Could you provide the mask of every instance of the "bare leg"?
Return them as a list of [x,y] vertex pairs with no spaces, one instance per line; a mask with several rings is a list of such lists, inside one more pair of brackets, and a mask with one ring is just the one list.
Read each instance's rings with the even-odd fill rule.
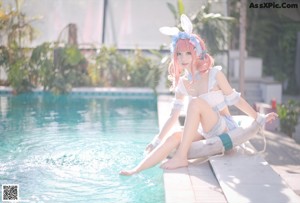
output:
[[[179,131],[174,133],[163,141],[159,146],[152,151],[134,168],[130,170],[122,170],[119,175],[125,175],[129,176],[139,172],[146,169],[150,168],[162,161],[171,153],[173,149],[177,148],[182,138],[182,131]],[[197,141],[203,139],[204,137],[197,132],[193,137],[193,141]]]
[[191,144],[193,140],[193,136],[197,130],[200,122],[201,122],[204,131],[207,132],[212,129],[215,124],[216,124],[218,120],[218,116],[216,112],[214,112],[207,102],[200,98],[196,98],[191,100],[188,108],[182,139],[179,147],[174,157],[160,166],[165,169],[173,169],[186,166],[188,165],[187,156],[188,151]]
[[177,148],[180,142],[182,134],[180,131],[173,134],[166,139],[156,148],[147,155],[136,167],[130,170],[122,170],[119,175],[128,175],[126,176],[132,175],[148,168],[152,167],[157,164],[163,160],[170,154],[173,149]]

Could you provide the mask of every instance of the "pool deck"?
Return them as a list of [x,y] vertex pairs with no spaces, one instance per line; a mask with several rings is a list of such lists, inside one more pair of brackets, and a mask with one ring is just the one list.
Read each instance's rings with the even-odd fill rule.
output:
[[[281,202],[288,202],[293,203],[300,202],[300,145],[285,137],[271,132],[265,131],[267,139],[267,150],[262,154],[257,153],[253,155],[245,154],[244,150],[235,149],[221,157],[210,158],[207,162],[201,163],[201,160],[193,160],[188,166],[174,170],[164,170],[165,199],[166,203],[187,203],[191,202],[195,203],[230,202],[244,203],[249,202],[268,202],[272,203]],[[169,115],[171,96],[167,95],[162,95],[158,97],[158,108],[159,126],[161,127]],[[262,147],[261,138],[254,138],[254,145],[261,149]],[[266,155],[272,158],[277,157],[277,165],[270,165]],[[270,139],[280,139],[281,141],[277,143],[270,143]],[[247,141],[246,146],[255,150],[251,143]],[[276,150],[276,154],[270,156],[271,150]],[[290,160],[288,165],[282,160]],[[283,143],[287,144],[281,147],[277,146]]]

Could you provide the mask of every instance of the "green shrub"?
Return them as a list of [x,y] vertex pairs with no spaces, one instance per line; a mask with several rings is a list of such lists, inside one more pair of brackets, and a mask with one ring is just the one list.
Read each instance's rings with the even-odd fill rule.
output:
[[129,51],[126,55],[118,51],[116,47],[109,47],[103,46],[100,50],[99,54],[95,57],[95,64],[90,64],[88,70],[89,76],[93,84],[108,87],[149,87],[155,89],[159,81],[160,75],[160,69],[154,59],[144,56],[141,50],[137,49],[133,52]]
[[283,104],[277,105],[277,110],[280,120],[280,127],[281,131],[285,133],[289,136],[292,137],[292,135],[295,131],[295,128],[298,123],[298,121],[300,110],[300,103],[293,100],[289,100],[287,104]]
[[73,86],[90,86],[90,81],[88,77],[87,65],[87,61],[77,46],[69,45],[64,46],[66,47],[59,47],[54,49],[54,71],[52,72],[53,76],[49,82],[49,86],[50,90],[59,93],[69,92]]
[[131,64],[129,72],[130,82],[131,82],[131,86],[142,87],[149,87],[153,89],[155,89],[158,84],[160,78],[160,74],[161,72],[159,67],[156,62],[152,59],[143,56],[142,51],[137,49],[138,50],[135,50],[133,59],[131,60]]

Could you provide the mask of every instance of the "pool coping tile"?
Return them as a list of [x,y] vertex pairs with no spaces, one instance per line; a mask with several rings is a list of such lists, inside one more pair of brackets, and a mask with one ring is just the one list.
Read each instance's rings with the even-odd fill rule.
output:
[[[120,87],[75,87],[68,93],[72,95],[89,96],[153,96],[155,95],[155,91],[153,89],[144,87],[130,87],[126,88]],[[12,87],[0,86],[0,95],[13,94],[13,89]],[[32,90],[31,92],[36,94],[40,94],[48,92],[49,91],[44,91],[43,88],[39,87]]]

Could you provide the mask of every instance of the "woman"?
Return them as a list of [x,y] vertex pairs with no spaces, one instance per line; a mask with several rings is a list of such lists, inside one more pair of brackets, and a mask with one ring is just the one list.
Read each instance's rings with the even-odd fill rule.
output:
[[[169,68],[169,73],[173,83],[173,87],[175,91],[175,97],[170,116],[159,133],[147,147],[146,149],[149,153],[136,167],[130,170],[124,170],[119,173],[122,175],[132,175],[155,165],[162,161],[175,149],[177,149],[173,158],[160,165],[164,169],[172,169],[187,166],[188,162],[187,154],[192,142],[217,136],[227,131],[232,130],[238,126],[232,118],[228,109],[228,105],[234,105],[252,118],[256,119],[258,114],[254,110],[230,85],[221,70],[219,66],[213,67],[213,58],[207,53],[205,43],[199,36],[192,33],[192,27],[190,22],[184,14],[181,18],[182,26],[185,32],[178,32],[173,38],[171,46],[172,58]],[[174,125],[176,123],[183,105],[183,101],[185,96],[189,97],[189,102],[183,131],[179,130],[172,134],[167,136]],[[274,120],[278,116],[274,112],[265,116],[267,122]]]

